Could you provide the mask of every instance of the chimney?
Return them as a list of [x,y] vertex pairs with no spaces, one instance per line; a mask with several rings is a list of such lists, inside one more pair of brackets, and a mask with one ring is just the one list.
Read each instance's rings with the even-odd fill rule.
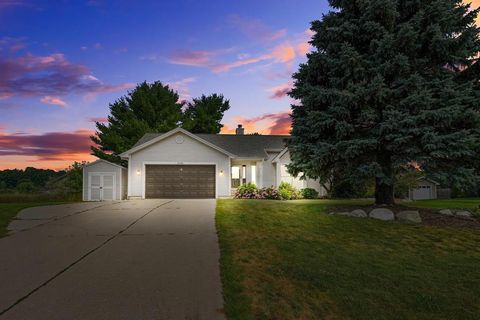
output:
[[238,127],[236,129],[236,135],[244,135],[244,129],[242,125],[243,124],[238,124]]

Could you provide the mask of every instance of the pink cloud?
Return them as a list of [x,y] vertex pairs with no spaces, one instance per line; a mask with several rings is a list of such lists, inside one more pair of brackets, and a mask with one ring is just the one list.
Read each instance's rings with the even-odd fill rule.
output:
[[7,58],[0,57],[0,93],[0,97],[11,96],[21,96],[25,97],[34,96],[52,96],[56,97],[71,94],[97,94],[121,90],[133,87],[133,84],[127,83],[112,85],[103,83],[97,78],[93,76],[91,72],[86,66],[69,62],[63,54],[53,54],[46,56],[35,56],[30,54],[21,57]]
[[41,102],[48,104],[55,105],[63,107],[65,107],[67,106],[66,102],[59,98],[59,97],[50,96],[46,96],[41,99]]
[[291,120],[289,112],[279,112],[277,113],[270,113],[259,116],[258,117],[248,118],[240,116],[234,118],[234,124],[226,124],[222,129],[222,133],[234,133],[235,131],[236,124],[242,124],[245,129],[246,133],[252,133],[257,132],[263,134],[286,135],[290,134],[291,126]]
[[270,59],[270,55],[264,55],[257,57],[253,58],[236,60],[236,61],[229,63],[222,63],[214,65],[210,67],[213,72],[216,73],[220,73],[228,71],[234,68],[236,68],[242,66],[256,63]]
[[89,155],[92,143],[89,137],[95,133],[91,130],[83,129],[71,132],[53,132],[41,134],[35,134],[17,133],[11,134],[0,131],[0,156],[33,156],[40,160],[64,160],[73,158],[77,158],[79,154],[84,155]]
[[281,99],[287,96],[288,92],[292,89],[292,82],[287,82],[289,83],[282,84],[280,85],[269,89],[272,93],[273,94],[269,97],[272,99]]
[[209,51],[203,50],[197,51],[183,50],[179,50],[172,53],[169,59],[169,63],[176,64],[194,66],[206,66],[210,64],[213,53]]
[[190,99],[191,99],[190,91],[189,86],[192,82],[196,81],[196,78],[192,77],[188,77],[188,78],[181,79],[176,81],[170,82],[167,83],[170,88],[176,91],[179,95],[180,102],[181,101],[186,101]]
[[240,30],[244,34],[250,38],[258,40],[264,42],[271,42],[279,39],[285,37],[287,33],[287,29],[272,30],[264,24],[261,20],[255,19],[250,19],[242,17],[238,15],[231,15],[226,19],[229,23]]
[[90,122],[97,123],[95,122],[103,123],[107,123],[108,121],[108,117],[91,117],[86,119]]

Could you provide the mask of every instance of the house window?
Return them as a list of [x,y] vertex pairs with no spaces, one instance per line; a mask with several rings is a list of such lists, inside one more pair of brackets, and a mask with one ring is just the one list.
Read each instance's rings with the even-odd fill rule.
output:
[[233,188],[237,188],[240,184],[240,167],[238,166],[232,166],[231,169],[231,187]]

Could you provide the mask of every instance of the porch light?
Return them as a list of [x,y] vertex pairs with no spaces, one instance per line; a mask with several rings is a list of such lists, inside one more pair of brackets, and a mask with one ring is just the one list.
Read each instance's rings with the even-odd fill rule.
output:
[[141,170],[139,169],[137,169],[136,172],[137,175],[140,175],[141,174]]
[[220,169],[219,176],[223,176],[224,175],[224,171],[222,169],[221,171]]

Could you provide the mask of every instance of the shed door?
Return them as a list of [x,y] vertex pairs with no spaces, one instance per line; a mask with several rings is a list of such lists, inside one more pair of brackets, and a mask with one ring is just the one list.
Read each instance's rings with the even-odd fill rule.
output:
[[170,199],[187,198],[215,198],[215,165],[146,165],[145,174],[145,198],[165,198]]
[[115,174],[111,173],[106,174],[100,173],[93,173],[90,177],[90,187],[89,185],[90,192],[90,196],[89,200],[94,201],[107,201],[115,199]]
[[418,200],[422,200],[431,199],[431,186],[425,185],[421,186],[419,186],[415,191],[415,199]]

